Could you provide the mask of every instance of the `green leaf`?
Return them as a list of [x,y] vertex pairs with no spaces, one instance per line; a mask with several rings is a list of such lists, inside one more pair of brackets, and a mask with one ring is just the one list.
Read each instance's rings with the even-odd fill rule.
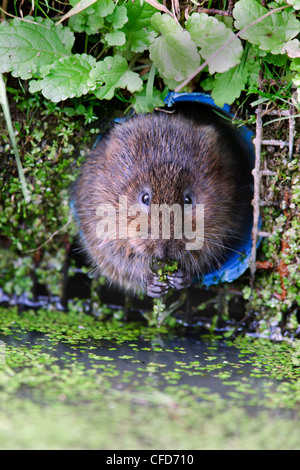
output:
[[233,41],[222,51],[208,62],[209,72],[212,74],[216,72],[223,73],[239,63],[242,55],[243,50],[241,42],[238,38],[234,39],[235,36],[231,29],[227,28],[225,24],[210,16],[204,13],[193,13],[188,19],[186,23],[186,28],[195,44],[200,48],[200,55],[206,60],[223,46],[228,40],[233,39]]
[[[84,5],[84,11],[88,13],[88,14],[92,14],[94,13],[99,16],[104,17],[105,17],[111,14],[114,10],[115,6],[113,0],[98,0],[95,2],[91,2],[88,0],[85,2],[82,0],[70,0],[70,4],[74,7],[78,6],[78,4],[83,4],[90,5],[87,9]],[[89,4],[92,3],[92,5]]]
[[157,10],[146,2],[141,5],[139,1],[133,2],[130,0],[126,3],[128,21],[122,29],[126,36],[126,45],[122,49],[130,49],[134,52],[142,52],[147,49],[154,40],[157,35],[157,33],[151,25],[151,18]]
[[190,34],[181,27],[170,15],[157,13],[152,17],[152,24],[157,31],[161,34],[150,46],[150,57],[162,77],[168,80],[182,81],[200,65],[200,57],[196,45],[192,40]]
[[138,74],[131,71],[126,60],[120,56],[116,56],[112,57],[110,56],[99,62],[95,66],[90,73],[89,85],[93,87],[101,85],[93,93],[100,99],[105,99],[110,100],[114,95],[115,88],[127,88],[131,93],[142,90],[143,83]]
[[77,0],[71,1],[73,0],[70,0],[70,3],[74,5],[75,5],[72,9],[60,18],[60,20],[55,24],[58,24],[62,22],[66,19],[72,16],[77,14],[82,11],[86,9],[98,0],[79,0],[77,4],[76,1]]
[[259,84],[259,74],[261,66],[260,62],[258,61],[254,58],[247,60],[246,68],[247,68],[249,74],[248,76],[247,83],[251,88],[252,89],[257,89]]
[[293,6],[295,10],[296,10],[300,9],[300,0],[289,0],[287,3]]
[[[300,28],[300,23],[296,18],[292,9],[288,10],[283,10],[269,16],[258,23],[253,25],[241,34],[241,38],[249,40],[252,44],[258,45],[261,50],[268,51],[274,54],[279,54],[283,53],[283,48],[286,42],[298,35]],[[239,0],[235,5],[233,12],[235,20],[234,24],[237,29],[241,30],[255,21],[270,11],[267,8],[263,7],[255,0]]]
[[213,83],[213,89],[211,95],[217,105],[221,107],[225,104],[232,104],[236,98],[238,98],[245,87],[249,73],[246,67],[242,71],[240,66],[235,66],[235,67],[226,72],[220,74],[216,74],[215,79]]
[[146,86],[144,86],[143,90],[134,94],[131,101],[134,108],[137,113],[148,113],[152,112],[156,107],[162,107],[166,104],[164,102],[165,92],[161,92],[155,88],[153,88],[152,98],[151,103],[146,95]]
[[124,32],[117,30],[111,33],[107,33],[105,36],[105,39],[109,46],[121,46],[125,44],[126,42],[126,37]]
[[28,16],[23,19],[14,19],[8,23],[2,23],[0,26],[0,73],[11,72],[14,77],[20,77],[25,80],[39,75],[42,67],[70,54],[74,43],[74,36],[68,27],[56,26],[51,20],[38,17],[34,18]]
[[300,43],[298,39],[294,39],[290,41],[283,45],[282,52],[284,52],[291,58],[299,58],[300,56]]
[[78,97],[89,92],[93,87],[88,82],[89,78],[89,74],[96,62],[96,61],[93,57],[86,54],[76,55],[60,59],[52,64],[51,66],[44,69],[45,77],[41,80],[30,82],[30,92],[35,92],[41,90],[44,96],[51,101],[56,102],[64,100],[68,98]]
[[107,17],[107,16],[112,14],[115,8],[115,6],[113,0],[98,0],[96,4],[93,5],[94,8],[95,6],[95,11],[96,15],[103,17]]
[[71,17],[68,22],[69,27],[74,31],[80,33],[85,32],[89,35],[98,33],[102,29],[104,25],[104,18],[91,14],[87,14],[86,11],[78,14]]
[[126,24],[128,20],[127,14],[127,10],[125,6],[116,6],[116,7],[113,13],[106,18],[108,22],[112,23],[112,25],[115,29],[119,29],[123,27]]
[[[90,35],[91,34],[96,34],[103,27],[104,23],[104,18],[113,13],[115,6],[112,0],[99,0],[90,6],[79,13],[75,15],[70,18],[68,23],[70,27],[73,30],[77,32],[85,32]],[[71,0],[70,2],[74,7],[80,2],[77,0]]]
[[294,84],[297,88],[298,98],[298,102],[300,102],[300,58],[296,58],[291,62],[291,66],[290,67],[292,71],[296,72],[292,78],[292,80]]
[[281,67],[282,66],[286,63],[287,59],[287,56],[285,55],[274,55],[269,53],[264,56],[263,61],[269,63],[273,64],[273,65]]

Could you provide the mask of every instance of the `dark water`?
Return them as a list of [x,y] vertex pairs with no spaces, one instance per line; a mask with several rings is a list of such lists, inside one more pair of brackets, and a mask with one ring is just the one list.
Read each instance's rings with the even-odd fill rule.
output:
[[[90,339],[64,340],[59,334],[56,339],[53,330],[51,335],[37,331],[27,331],[21,328],[12,329],[10,335],[0,335],[0,340],[10,352],[26,349],[48,354],[51,362],[63,370],[71,367],[73,371],[82,370],[88,375],[90,371],[96,369],[99,376],[104,377],[107,389],[123,390],[131,394],[143,390],[148,393],[159,392],[164,393],[165,389],[181,392],[197,401],[215,402],[221,400],[236,404],[252,414],[260,410],[269,410],[276,415],[292,417],[300,411],[299,400],[293,398],[293,388],[299,379],[282,372],[281,368],[276,369],[278,362],[287,363],[291,361],[289,351],[278,353],[276,344],[269,342],[265,351],[260,351],[259,347],[247,350],[247,341],[243,347],[227,340],[223,334],[227,327],[215,330],[214,334],[209,334],[208,326],[213,316],[219,311],[219,320],[222,327],[222,295],[195,289],[191,291],[190,302],[184,309],[174,315],[177,319],[177,327],[160,333],[142,334],[139,326],[129,339],[117,335],[115,339],[95,339],[91,334]],[[29,309],[49,306],[49,298],[40,296],[36,302],[25,297],[10,299],[2,297],[2,303],[19,305],[21,315]],[[145,304],[135,301],[130,307],[128,322],[123,324],[130,330],[130,324],[135,330],[135,323],[147,325],[141,314]],[[230,310],[233,318],[239,319],[244,316],[243,301],[237,296],[231,301]],[[122,308],[123,299],[110,292],[103,291],[100,299],[110,305],[117,300],[120,304],[115,309]],[[30,397],[33,389],[40,385],[22,385],[18,396]],[[59,299],[52,298],[52,307],[63,312],[65,307]],[[208,308],[198,311],[199,298],[208,302]],[[292,405],[288,405],[286,400],[287,392],[292,398]],[[275,374],[272,369],[272,356],[279,358],[274,364]],[[31,365],[20,363],[18,371]],[[37,371],[32,363],[33,377]],[[288,388],[282,393],[282,384]],[[286,369],[293,371],[294,364]],[[271,365],[265,360],[268,355]],[[250,346],[253,341],[249,338]],[[99,326],[103,322],[99,319]],[[122,328],[122,321],[118,328]]]
[[[282,381],[268,376],[256,377],[253,362],[254,354],[242,352],[222,338],[209,338],[192,331],[186,331],[178,336],[173,333],[168,336],[164,335],[149,339],[140,337],[133,340],[118,342],[107,340],[93,340],[81,341],[77,344],[70,344],[66,342],[49,339],[46,334],[33,331],[28,332],[19,330],[9,336],[0,335],[0,339],[6,346],[17,350],[25,347],[29,350],[38,347],[39,352],[49,354],[62,371],[71,366],[86,371],[99,366],[99,375],[104,376],[111,389],[133,393],[141,391],[150,392],[163,392],[171,387],[189,394],[197,401],[232,400],[251,414],[269,407],[268,401],[270,393],[278,394],[278,387]],[[276,416],[293,417],[296,410],[278,409],[271,410]],[[19,395],[27,398],[31,388],[22,386]]]

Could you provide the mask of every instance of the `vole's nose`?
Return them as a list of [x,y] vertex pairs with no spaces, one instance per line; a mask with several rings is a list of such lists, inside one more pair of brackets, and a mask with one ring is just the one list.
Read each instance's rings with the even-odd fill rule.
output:
[[168,259],[173,259],[174,257],[174,240],[168,240],[167,242],[163,240],[159,242],[158,242],[156,250],[156,259],[162,261]]

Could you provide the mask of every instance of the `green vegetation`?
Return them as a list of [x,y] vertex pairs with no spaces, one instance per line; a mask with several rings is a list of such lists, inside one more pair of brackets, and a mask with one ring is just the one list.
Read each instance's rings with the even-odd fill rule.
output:
[[[11,306],[0,308],[0,449],[299,449],[299,392],[300,220],[299,157],[296,136],[293,156],[286,145],[290,138],[290,109],[299,118],[300,61],[299,54],[299,0],[277,1],[238,0],[234,3],[208,0],[200,4],[194,1],[71,0],[65,3],[40,0],[30,1],[1,2],[9,11],[1,11],[0,34],[0,73],[5,79],[0,83],[3,112],[0,116],[0,299],[25,297],[34,302],[40,290],[47,299],[44,308],[30,309]],[[259,247],[256,277],[250,288],[249,272],[230,285],[226,284],[207,291],[194,289],[190,306],[192,329],[183,327],[188,312],[179,310],[180,322],[175,315],[166,316],[173,304],[166,306],[165,299],[154,302],[153,309],[137,307],[139,314],[137,322],[123,320],[135,301],[127,299],[119,310],[102,299],[103,278],[92,280],[87,267],[79,268],[90,282],[89,299],[75,298],[68,302],[68,309],[56,311],[60,300],[64,308],[67,281],[78,274],[77,264],[68,256],[77,231],[69,209],[69,190],[87,153],[99,135],[116,116],[148,112],[163,105],[167,93],[172,90],[209,92],[219,106],[230,104],[236,117],[235,124],[255,128],[257,106],[263,106],[263,138],[283,141],[282,147],[271,144],[262,148],[261,198],[262,231],[267,233]],[[158,272],[162,279],[177,266],[160,266]],[[242,318],[231,313],[239,300]],[[243,328],[255,334],[232,336]],[[11,117],[14,136],[8,135]],[[2,97],[6,91],[9,109]],[[203,328],[194,325],[199,319]]]
[[[0,202],[0,288],[9,296],[26,294],[34,298],[36,286],[42,286],[47,295],[62,297],[69,249],[77,230],[70,215],[68,197],[70,185],[75,179],[79,167],[103,126],[116,116],[127,114],[133,109],[137,112],[148,112],[162,105],[168,91],[205,91],[210,93],[218,105],[231,104],[237,117],[236,124],[251,127],[256,122],[255,111],[258,105],[263,105],[265,110],[264,137],[289,142],[287,111],[293,106],[297,117],[299,103],[296,92],[300,82],[299,47],[299,1],[267,2],[264,7],[256,0],[238,0],[233,7],[218,1],[207,1],[200,5],[193,1],[181,5],[177,2],[94,0],[74,1],[64,4],[39,0],[33,3],[14,0],[2,14],[0,29],[1,48],[0,71],[4,75],[18,151],[31,200],[26,204],[15,158],[15,147],[8,136],[4,116],[0,116],[0,150],[3,156],[0,162],[1,197]],[[232,326],[229,305],[238,290],[246,301],[246,312],[257,332],[281,339],[283,333],[293,336],[298,334],[300,296],[299,241],[299,161],[295,146],[294,156],[288,155],[287,147],[264,147],[262,158],[271,175],[262,178],[261,197],[267,204],[262,207],[263,231],[271,235],[264,238],[258,254],[259,263],[254,285],[250,288],[248,272],[232,286],[225,285],[221,300],[214,301],[217,311],[211,320],[212,330],[222,320]],[[99,316],[122,315],[122,311],[113,313],[105,304],[97,308]],[[165,308],[161,302],[154,306],[157,317]],[[197,308],[200,315],[208,304],[204,301]],[[98,293],[98,287],[93,285],[93,306]],[[69,275],[74,274],[70,266]]]
[[[284,72],[296,86],[299,81],[298,42],[299,24],[296,14],[299,3],[269,2],[268,8],[262,6],[255,0],[239,0],[234,6],[231,16],[212,17],[205,13],[198,13],[196,3],[190,2],[184,15],[183,10],[173,14],[161,3],[144,1],[136,3],[130,0],[119,3],[112,0],[95,0],[83,1],[73,0],[69,2],[72,7],[63,17],[55,11],[50,11],[42,17],[40,8],[36,7],[32,16],[10,19],[9,23],[1,23],[0,35],[3,52],[0,61],[0,71],[29,81],[30,92],[41,91],[46,98],[56,102],[90,93],[101,99],[110,100],[118,89],[126,89],[132,94],[130,101],[137,110],[145,112],[163,104],[163,94],[154,85],[148,70],[153,65],[167,88],[171,90],[182,87],[181,82],[205,70],[197,80],[205,81],[205,89],[210,89],[217,105],[232,104],[244,90],[257,94],[260,62],[268,56],[267,62],[279,60],[285,64]],[[76,50],[75,40],[77,34],[85,34],[84,52]]]

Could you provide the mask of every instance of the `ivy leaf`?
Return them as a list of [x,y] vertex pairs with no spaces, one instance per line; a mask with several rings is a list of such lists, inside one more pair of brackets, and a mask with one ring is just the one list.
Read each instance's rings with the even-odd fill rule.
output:
[[74,15],[75,15],[83,10],[84,10],[90,6],[98,0],[79,0],[76,4],[76,0],[74,1],[70,0],[70,4],[75,6],[69,11],[69,12],[62,16],[58,22],[55,24],[59,24],[62,22],[66,19]]
[[77,54],[72,56],[60,59],[51,65],[44,68],[45,77],[41,80],[36,81],[32,80],[30,83],[30,92],[42,91],[43,95],[48,99],[54,102],[62,101],[68,98],[78,97],[89,92],[93,87],[88,84],[89,74],[96,62],[96,59],[86,54]]
[[126,60],[120,56],[107,56],[104,60],[97,63],[90,73],[89,85],[94,88],[95,86],[100,85],[94,93],[99,99],[105,99],[109,100],[113,97],[115,89],[120,88],[127,88],[131,93],[142,90],[143,83],[138,74],[131,71]]
[[113,0],[96,0],[96,2],[95,2],[91,0],[69,0],[71,5],[75,8],[78,7],[78,4],[82,4],[84,8],[85,9],[83,10],[89,14],[96,13],[98,16],[105,17],[113,13],[115,7],[114,4]]
[[[200,55],[206,60],[208,60],[212,54],[219,50],[223,45],[227,41],[234,38],[234,34],[232,30],[226,27],[225,24],[210,16],[204,13],[193,13],[188,19],[186,23],[186,28],[195,44],[200,48]],[[239,64],[243,50],[240,39],[236,38],[223,50],[219,54],[209,61],[208,65],[209,71],[212,74],[216,72],[224,72],[238,64]]]
[[98,33],[104,26],[104,18],[97,16],[93,14],[87,14],[86,11],[78,14],[71,17],[68,22],[69,27],[75,32],[79,32],[80,33],[85,32],[89,35]]
[[[271,15],[258,23],[253,25],[247,30],[242,33],[241,37],[248,40],[253,44],[258,45],[261,50],[267,51],[276,54],[284,53],[283,48],[286,42],[298,35],[300,28],[300,23],[296,18],[293,11],[281,11]],[[263,7],[255,0],[239,0],[235,5],[233,12],[235,20],[234,24],[237,29],[241,30],[268,12],[267,8]]]
[[157,33],[151,25],[151,18],[157,10],[146,2],[144,2],[142,6],[138,1],[134,3],[131,0],[126,3],[128,21],[122,29],[126,36],[126,45],[123,49],[130,48],[134,52],[142,52],[150,47],[149,46],[154,40],[157,35]]
[[74,36],[68,27],[56,26],[51,20],[38,17],[34,18],[28,16],[23,19],[14,19],[8,23],[2,23],[0,26],[0,73],[11,72],[14,77],[19,77],[25,80],[39,75],[42,67],[70,54],[74,43]]
[[180,26],[170,15],[157,13],[152,17],[152,25],[161,34],[150,46],[150,57],[162,77],[168,80],[174,80],[177,82],[184,80],[190,74],[200,65],[200,57],[196,45],[191,39],[191,35]]
[[116,30],[111,33],[107,33],[105,36],[105,41],[111,46],[121,46],[125,44],[126,42],[126,37],[124,32],[117,30]]
[[127,23],[128,19],[127,14],[127,10],[125,6],[116,6],[114,12],[106,18],[108,22],[112,23],[114,29],[119,29],[121,28]]
[[232,104],[236,98],[238,98],[243,90],[244,90],[246,85],[249,73],[247,68],[243,68],[242,70],[240,66],[235,66],[228,71],[223,73],[217,74],[216,75],[213,83],[213,87],[211,95],[214,100],[216,105],[221,107],[225,104]]
[[[85,32],[89,35],[91,34],[95,34],[103,27],[104,23],[104,18],[113,13],[115,6],[112,0],[99,0],[92,5],[75,15],[71,16],[68,23],[70,27],[73,31],[80,32]],[[70,3],[75,7],[81,2],[77,0],[71,0]]]

